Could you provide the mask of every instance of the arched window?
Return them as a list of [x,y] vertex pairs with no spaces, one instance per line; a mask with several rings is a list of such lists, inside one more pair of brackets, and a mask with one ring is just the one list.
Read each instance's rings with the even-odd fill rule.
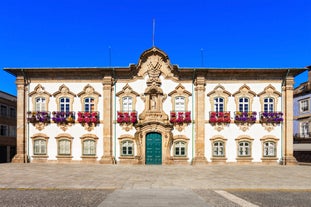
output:
[[273,112],[274,110],[274,99],[272,98],[264,98],[264,112]]
[[36,139],[35,141],[34,139],[34,144],[33,148],[34,146],[33,152],[34,150],[34,155],[46,155],[47,151],[47,144],[45,139]]
[[181,141],[177,141],[179,142],[175,142],[174,147],[174,156],[186,156],[186,143]]
[[250,156],[251,154],[250,144],[249,142],[241,141],[240,143],[239,141],[238,156]]
[[126,96],[122,98],[122,111],[125,112],[131,112],[133,109],[133,102],[132,97],[128,96]]
[[224,152],[224,143],[220,141],[217,141],[213,143],[213,156],[216,157],[223,157],[225,155]]
[[96,142],[94,140],[88,139],[86,140],[84,140],[83,143],[83,155],[86,156],[92,156],[96,155]]
[[62,97],[61,99],[60,97],[60,111],[65,112],[69,112],[70,110],[70,99],[66,97]]
[[276,143],[271,141],[266,141],[268,142],[264,142],[264,157],[275,157],[276,155]]
[[185,111],[185,97],[181,96],[177,96],[176,98],[175,96],[175,111]]
[[95,107],[94,109],[95,106],[94,103],[94,98],[90,97],[86,97],[84,100],[84,111],[89,112],[90,112],[94,111]]
[[70,155],[71,153],[71,141],[70,141],[67,139],[60,139],[58,142],[58,155]]
[[46,111],[46,99],[43,97],[37,97],[35,100],[35,107],[36,111]]
[[134,145],[133,141],[125,140],[127,141],[123,141],[121,144],[121,152],[123,156],[133,156],[134,154]]
[[245,97],[241,97],[243,98],[239,98],[239,111],[242,112],[248,112],[249,110],[249,99]]
[[214,108],[216,112],[223,112],[224,110],[224,98],[220,97],[215,97],[214,100]]

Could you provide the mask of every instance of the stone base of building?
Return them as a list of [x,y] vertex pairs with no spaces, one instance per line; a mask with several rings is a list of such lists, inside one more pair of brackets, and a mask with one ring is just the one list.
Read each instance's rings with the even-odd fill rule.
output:
[[173,161],[169,164],[178,165],[189,165],[188,158],[184,157],[182,157],[178,158],[180,157],[174,157],[170,160]]
[[227,164],[227,158],[223,157],[215,157],[211,158],[211,160],[213,162],[209,163],[215,165],[220,165]]
[[208,164],[208,162],[206,158],[204,157],[194,157],[191,164],[194,165],[204,165]]
[[293,156],[286,156],[282,158],[281,163],[284,165],[297,165],[298,163],[295,157]]
[[264,157],[266,158],[261,158],[262,162],[262,164],[267,165],[279,165],[278,158],[274,157],[270,158],[268,157]]
[[243,164],[241,165],[246,164],[252,164],[252,162],[253,158],[251,157],[240,157],[236,159],[238,164]]
[[12,162],[13,163],[26,163],[28,159],[27,160],[27,155],[25,154],[17,154],[13,157]]
[[101,160],[98,162],[101,164],[116,164],[116,161],[114,157],[112,156],[102,156]]
[[132,156],[127,157],[121,156],[123,157],[119,157],[119,162],[118,160],[117,164],[123,164],[127,165],[126,164],[130,165],[141,164],[141,162],[139,158],[140,157]]

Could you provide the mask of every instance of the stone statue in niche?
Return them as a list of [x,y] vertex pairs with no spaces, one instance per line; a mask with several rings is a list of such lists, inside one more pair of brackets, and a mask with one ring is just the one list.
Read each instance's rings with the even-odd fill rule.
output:
[[156,105],[157,105],[156,101],[157,103],[156,99],[156,95],[151,95],[150,104],[151,102],[151,108],[150,106],[151,110],[156,110]]

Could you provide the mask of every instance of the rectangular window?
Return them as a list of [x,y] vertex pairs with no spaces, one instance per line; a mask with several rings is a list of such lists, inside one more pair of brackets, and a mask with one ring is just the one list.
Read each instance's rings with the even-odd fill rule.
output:
[[46,140],[38,139],[39,140],[35,140],[34,143],[34,155],[45,155],[46,153]]
[[3,105],[1,105],[0,111],[0,115],[3,116],[7,116],[7,106]]
[[274,110],[274,99],[272,98],[265,98],[264,101],[264,112],[273,112]]
[[46,104],[45,106],[46,102],[45,98],[41,97],[37,97],[39,98],[36,98],[36,104],[35,102],[36,106],[36,111],[46,111]]
[[0,125],[0,136],[8,136],[8,126],[6,125]]
[[9,136],[12,137],[16,137],[16,127],[14,126],[9,126]]
[[305,112],[309,111],[309,100],[301,100],[300,103],[300,112]]
[[300,136],[305,138],[309,137],[309,122],[304,122],[300,123]]
[[224,99],[220,97],[218,97],[214,99],[214,103],[215,111],[218,112],[223,112],[224,110]]
[[92,156],[96,154],[95,149],[96,149],[95,146],[95,141],[93,140],[86,140],[84,141],[83,142],[83,155],[85,155]]
[[175,98],[175,111],[185,111],[185,98],[181,96],[179,96]]
[[264,145],[264,156],[271,157],[276,156],[275,153],[276,149],[275,151],[275,143],[273,142],[265,142]]
[[240,98],[239,101],[239,111],[242,112],[248,112],[249,110],[249,99],[247,98]]
[[60,155],[70,155],[70,141],[68,140],[61,140],[60,139],[59,144],[58,148],[59,146],[58,153]]
[[60,98],[60,110],[63,112],[69,112],[70,110],[70,99],[68,98]]
[[130,97],[126,96],[128,97],[123,97],[122,103],[123,101],[122,111],[125,112],[131,112],[133,110],[132,105],[132,97]]
[[16,109],[14,108],[10,108],[10,117],[15,118],[16,118]]
[[94,102],[94,98],[93,98],[87,97],[89,98],[85,98],[84,101],[84,111],[88,112],[92,112],[96,110],[94,110],[95,107]]

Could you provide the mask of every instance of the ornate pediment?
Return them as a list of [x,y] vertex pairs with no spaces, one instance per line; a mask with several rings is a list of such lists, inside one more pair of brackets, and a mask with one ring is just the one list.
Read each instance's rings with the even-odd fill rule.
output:
[[156,79],[158,79],[161,74],[165,77],[173,77],[173,66],[172,66],[168,57],[167,54],[158,48],[154,47],[152,47],[152,48],[143,52],[141,56],[140,57],[139,62],[137,68],[137,75],[141,77],[145,76],[147,73],[150,79],[155,79],[154,81],[150,80],[152,82],[156,81]]

